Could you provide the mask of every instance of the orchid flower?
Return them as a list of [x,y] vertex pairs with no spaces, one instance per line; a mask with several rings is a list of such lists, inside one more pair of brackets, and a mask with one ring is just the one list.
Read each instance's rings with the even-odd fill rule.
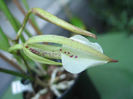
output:
[[[116,60],[114,60],[103,54],[103,51],[101,47],[98,43],[93,43],[84,37],[80,35],[76,35],[70,38],[62,37],[64,36],[48,35],[38,35],[40,36],[35,36],[26,41],[24,44],[18,44],[14,46],[9,49],[10,52],[14,50],[21,49],[24,51],[25,55],[26,55],[33,60],[38,62],[41,63],[47,64],[62,65],[65,69],[67,71],[71,73],[79,73],[90,67],[98,65],[103,64],[110,62],[116,62]],[[61,59],[62,63],[54,61],[53,59]],[[47,43],[49,44],[46,44]]]

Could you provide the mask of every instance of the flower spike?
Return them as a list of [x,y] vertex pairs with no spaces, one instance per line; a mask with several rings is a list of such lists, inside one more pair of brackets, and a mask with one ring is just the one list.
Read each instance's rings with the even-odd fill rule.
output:
[[[84,37],[80,35],[76,35],[70,38],[62,37],[64,36],[48,35],[38,35],[40,36],[35,36],[30,38],[23,44],[14,46],[14,48],[10,48],[10,51],[12,51],[16,49],[22,49],[27,56],[33,60],[38,62],[46,64],[63,65],[63,66],[65,69],[67,71],[71,73],[79,73],[90,67],[99,65],[104,64],[110,62],[117,62],[117,61],[112,59],[105,55],[103,53],[102,47],[97,43],[93,43]],[[59,59],[63,62],[62,63],[54,61],[52,60],[54,59]],[[47,43],[47,44],[45,43],[46,41]]]

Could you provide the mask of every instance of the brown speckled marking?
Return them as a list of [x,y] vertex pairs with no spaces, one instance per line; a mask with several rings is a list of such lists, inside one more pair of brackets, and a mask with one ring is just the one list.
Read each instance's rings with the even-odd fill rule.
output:
[[70,54],[70,52],[66,53],[69,54]]
[[78,58],[78,56],[75,56],[75,58]]
[[59,50],[62,51],[62,49]]
[[34,49],[30,48],[29,50],[33,53],[38,55],[39,53],[40,55],[40,52]]
[[73,56],[74,55],[69,56],[72,58]]
[[26,45],[25,48],[29,48],[30,47]]

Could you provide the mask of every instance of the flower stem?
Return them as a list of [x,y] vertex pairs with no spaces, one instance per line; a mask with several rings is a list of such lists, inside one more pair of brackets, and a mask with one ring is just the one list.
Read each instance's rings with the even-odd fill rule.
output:
[[16,40],[18,43],[18,40],[23,31],[23,29],[24,29],[26,24],[28,20],[30,15],[32,12],[33,11],[29,10],[24,19],[22,26],[19,30],[17,34]]

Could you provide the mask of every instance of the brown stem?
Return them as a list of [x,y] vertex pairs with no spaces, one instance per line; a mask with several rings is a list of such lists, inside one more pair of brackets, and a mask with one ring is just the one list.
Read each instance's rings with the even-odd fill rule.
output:
[[[13,1],[18,8],[23,14],[25,17],[26,13],[21,5],[18,0],[13,0]],[[42,34],[40,30],[38,28],[32,21],[33,20],[29,19],[29,22],[32,26],[38,35],[41,35]]]
[[12,66],[20,71],[20,72],[25,73],[23,69],[17,64],[5,56],[1,53],[0,52],[0,57],[4,60],[10,64],[12,65],[10,66]]

